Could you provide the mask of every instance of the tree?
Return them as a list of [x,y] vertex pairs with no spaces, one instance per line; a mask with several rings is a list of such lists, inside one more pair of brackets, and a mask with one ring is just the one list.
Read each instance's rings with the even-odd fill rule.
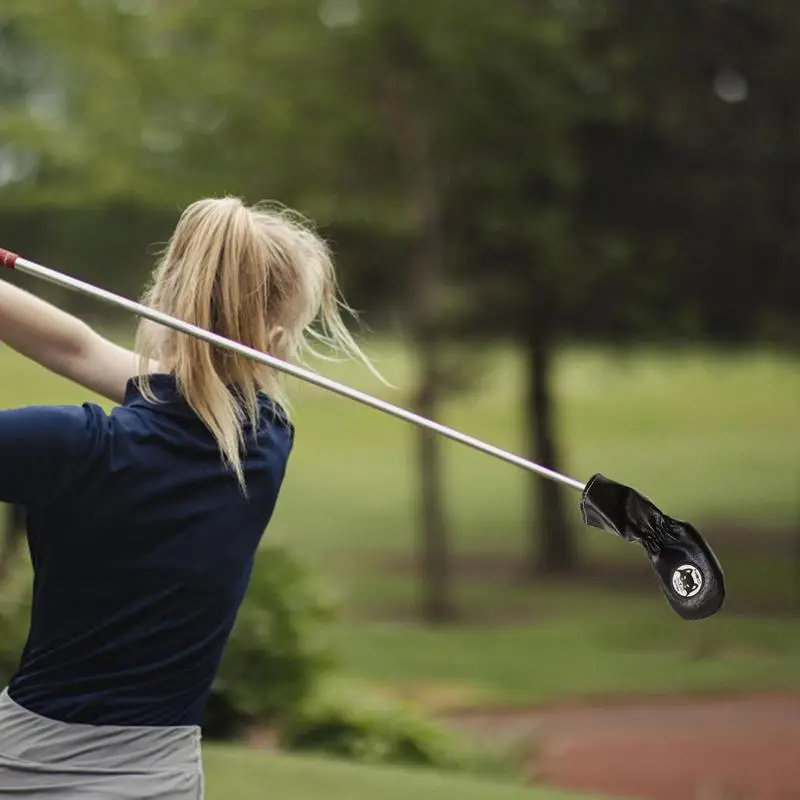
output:
[[[420,215],[417,238],[424,254],[413,273],[416,341],[426,367],[421,396],[425,416],[436,416],[436,397],[451,380],[436,353],[439,340],[464,330],[453,326],[450,299],[465,293],[475,298],[472,329],[484,337],[511,336],[525,345],[531,378],[526,403],[529,409],[531,450],[538,461],[559,468],[551,390],[552,331],[573,287],[564,285],[560,275],[568,242],[565,226],[566,206],[575,178],[568,132],[579,109],[571,69],[575,48],[570,30],[554,10],[521,2],[493,4],[477,0],[456,3],[389,5],[377,3],[367,6],[366,52],[358,49],[352,60],[368,75],[378,72],[378,93],[382,93],[404,169],[414,183],[411,196]],[[534,477],[534,504],[540,517],[533,527],[531,553],[542,550],[539,564],[531,554],[529,571],[566,571],[574,564],[574,545],[558,487]],[[434,489],[439,483],[435,441],[425,432],[422,436],[423,496],[427,495],[426,552],[430,575],[444,574],[445,546]]]
[[[475,91],[474,137],[463,137],[463,161],[478,167],[465,171],[455,191],[461,202],[454,214],[466,280],[477,296],[468,330],[480,336],[499,330],[523,343],[528,353],[534,458],[556,469],[552,416],[548,413],[549,357],[556,342],[588,336],[595,341],[704,341],[745,343],[758,339],[796,341],[800,288],[797,283],[800,146],[796,105],[790,101],[800,39],[800,16],[785,3],[670,3],[656,9],[631,0],[612,3],[560,4],[562,47],[514,47],[514,37],[505,38],[501,61],[482,59],[483,90]],[[539,527],[544,537],[541,559],[529,558],[530,570],[566,571],[575,561],[557,485],[542,482]],[[545,140],[538,148],[525,139],[529,130]],[[513,162],[499,154],[514,152]]]
[[[379,126],[369,121],[359,138],[384,138],[393,150],[398,177],[390,182],[405,209],[401,217],[408,220],[405,232],[412,249],[407,279],[400,288],[406,298],[403,316],[418,358],[419,376],[414,405],[418,414],[436,420],[447,388],[442,353],[445,248],[442,211],[443,196],[440,152],[440,121],[427,80],[434,65],[429,42],[423,34],[429,16],[418,6],[393,7],[373,2],[355,34],[342,42],[340,53],[344,83],[355,91],[354,104],[374,110]],[[422,619],[437,624],[450,620],[455,614],[450,589],[450,549],[444,498],[441,440],[429,430],[417,429],[416,434],[420,537],[419,557]],[[359,195],[366,190],[372,197],[385,195],[387,185],[379,186],[369,172],[361,174]],[[385,171],[379,172],[380,180],[386,181]]]
[[583,128],[580,148],[584,179],[578,210],[586,242],[601,245],[625,239],[627,292],[640,298],[639,315],[614,308],[615,335],[745,344],[754,340],[797,341],[798,281],[795,265],[800,254],[800,136],[800,116],[792,98],[800,41],[800,15],[785,2],[698,3],[680,2],[645,11],[640,4],[621,0],[599,27],[586,36],[586,47],[599,75],[598,114]]
[[[554,348],[564,332],[564,319],[582,285],[571,234],[571,199],[579,179],[571,132],[583,113],[583,99],[574,78],[578,53],[576,33],[552,6],[507,2],[501,10],[498,6],[462,50],[462,62],[448,91],[460,106],[451,154],[450,237],[458,253],[460,282],[471,299],[471,309],[460,330],[471,338],[508,338],[522,345],[528,379],[524,400],[528,432],[528,448],[534,460],[556,470],[562,469],[553,392]],[[531,531],[524,575],[568,572],[575,567],[578,554],[559,485],[531,476]]]

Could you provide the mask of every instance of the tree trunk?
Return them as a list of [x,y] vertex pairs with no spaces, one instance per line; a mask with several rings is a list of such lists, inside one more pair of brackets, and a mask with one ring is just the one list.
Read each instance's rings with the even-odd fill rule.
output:
[[[421,592],[421,616],[427,622],[434,624],[449,621],[453,616],[449,587],[449,553],[443,494],[443,478],[441,444],[439,437],[431,431],[419,429],[417,433],[417,459],[419,483],[419,506],[421,533],[420,552]],[[421,373],[416,405],[417,413],[430,418],[435,418],[439,405],[439,378],[437,364],[437,347],[433,342],[425,344],[418,340],[418,353],[420,361]]]
[[[414,148],[414,196],[419,215],[418,253],[412,274],[412,323],[420,370],[416,407],[417,413],[428,418],[437,419],[442,397],[442,372],[440,362],[440,321],[442,313],[442,295],[441,276],[443,252],[438,189],[431,161],[430,146],[424,131],[420,131]],[[444,503],[441,439],[430,430],[417,429],[417,446],[422,540],[420,554],[422,581],[421,608],[423,620],[433,624],[448,621],[453,615],[449,587],[449,552]]]
[[[532,522],[528,556],[526,560],[526,578],[531,579],[540,574],[554,575],[572,573],[577,566],[578,556],[575,540],[566,515],[563,490],[559,484],[532,474],[531,492]],[[527,365],[528,384],[526,408],[529,444],[533,460],[553,470],[560,471],[560,461],[556,439],[555,411],[552,393],[552,368],[553,352],[552,343],[544,326],[537,326],[531,330],[527,345]]]
[[[443,232],[439,185],[436,173],[432,137],[425,116],[412,100],[402,69],[391,67],[385,73],[384,109],[396,147],[409,175],[410,200],[416,215],[416,253],[410,273],[410,327],[420,369],[415,409],[420,415],[437,420],[443,391],[443,376],[441,366],[441,319],[443,312]],[[420,608],[422,620],[433,625],[453,619],[454,611],[450,596],[449,544],[443,490],[443,475],[440,437],[429,431],[418,428],[416,446],[418,474],[420,531],[419,562],[421,585]]]

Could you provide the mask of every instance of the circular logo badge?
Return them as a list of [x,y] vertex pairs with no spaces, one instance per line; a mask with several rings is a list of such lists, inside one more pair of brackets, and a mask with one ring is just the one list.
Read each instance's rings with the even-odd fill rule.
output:
[[696,596],[701,590],[703,586],[703,580],[702,573],[694,566],[690,564],[684,564],[675,569],[672,576],[672,586],[676,593],[682,597],[689,598]]

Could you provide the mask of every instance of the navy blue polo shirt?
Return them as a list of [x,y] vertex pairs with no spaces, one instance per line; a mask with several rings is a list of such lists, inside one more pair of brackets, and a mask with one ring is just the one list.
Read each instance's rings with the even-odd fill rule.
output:
[[77,407],[31,407],[0,412],[0,501],[25,505],[28,518],[28,540],[35,574],[30,632],[18,671],[8,687],[11,698],[30,711],[61,721],[91,724],[162,726],[199,724],[210,688],[249,581],[257,547],[274,509],[293,442],[294,430],[279,407],[260,396],[261,416],[256,430],[247,430],[245,469],[248,496],[244,496],[234,475],[224,468],[216,441],[178,393],[174,378],[160,374],[151,378],[157,404],[143,398],[133,380],[128,384],[124,404],[109,414],[93,403]]

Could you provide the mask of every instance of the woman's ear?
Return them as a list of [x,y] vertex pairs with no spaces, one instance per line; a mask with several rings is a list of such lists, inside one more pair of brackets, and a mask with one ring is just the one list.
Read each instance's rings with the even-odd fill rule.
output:
[[282,348],[283,341],[285,334],[285,329],[281,326],[277,326],[272,329],[269,338],[269,351],[272,353],[279,353]]

